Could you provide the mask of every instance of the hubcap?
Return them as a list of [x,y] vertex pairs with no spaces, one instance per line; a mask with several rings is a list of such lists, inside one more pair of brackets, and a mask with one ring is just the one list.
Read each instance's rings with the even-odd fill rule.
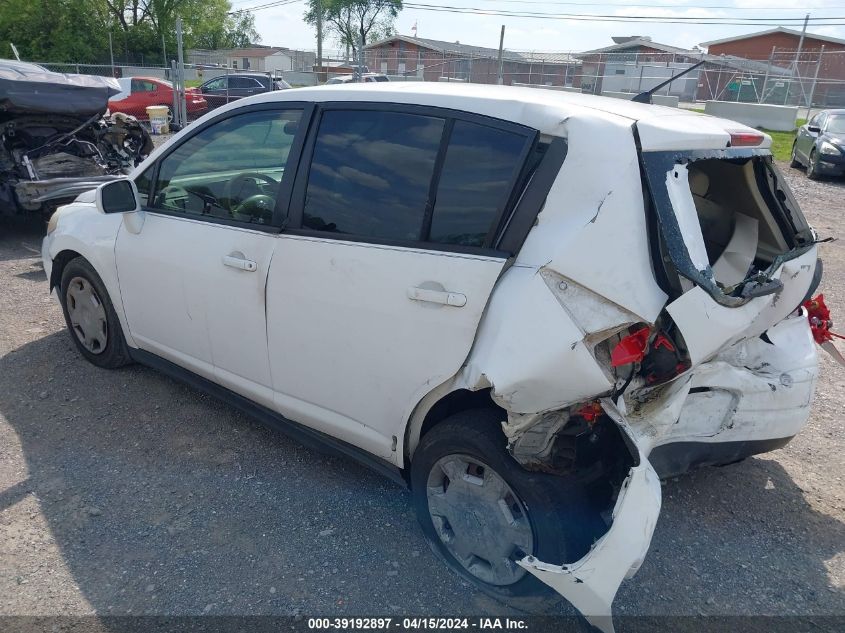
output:
[[429,475],[427,485],[428,509],[435,529],[441,541],[458,562],[471,574],[486,583],[501,586],[514,584],[527,572],[514,562],[534,552],[533,534],[525,506],[508,485],[494,470],[482,462],[466,455],[450,455],[437,460]]
[[74,277],[68,286],[66,294],[66,305],[72,329],[77,338],[84,347],[93,354],[103,353],[107,344],[107,322],[105,309],[99,297],[89,281],[81,277]]

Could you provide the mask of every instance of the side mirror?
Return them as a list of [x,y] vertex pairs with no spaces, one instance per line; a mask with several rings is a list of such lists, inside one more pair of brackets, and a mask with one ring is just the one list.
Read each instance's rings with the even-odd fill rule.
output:
[[128,179],[120,179],[103,184],[96,189],[96,204],[99,210],[106,214],[122,213],[124,226],[130,233],[139,234],[144,224],[145,214],[141,207],[138,193],[135,183]]
[[820,133],[821,130],[819,126],[817,126],[811,125],[813,126],[808,125],[807,129],[810,133],[814,133],[816,134]]
[[98,209],[102,212],[107,214],[132,212],[141,210],[138,192],[134,182],[128,179],[120,179],[100,185],[96,192],[96,202]]

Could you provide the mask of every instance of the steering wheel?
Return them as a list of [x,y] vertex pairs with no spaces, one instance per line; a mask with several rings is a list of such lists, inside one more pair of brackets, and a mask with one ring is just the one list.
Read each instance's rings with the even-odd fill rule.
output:
[[232,218],[240,221],[249,222],[257,222],[265,224],[271,223],[276,201],[274,197],[264,194],[257,194],[247,198],[231,210]]
[[[230,210],[234,213],[238,213],[240,209],[246,201],[255,196],[249,196],[242,201],[239,197],[241,192],[250,179],[255,180],[261,180],[268,184],[272,187],[276,187],[279,183],[271,177],[265,174],[258,172],[242,172],[230,179],[225,186],[224,196],[228,203]],[[238,196],[237,201],[233,198],[233,195]]]

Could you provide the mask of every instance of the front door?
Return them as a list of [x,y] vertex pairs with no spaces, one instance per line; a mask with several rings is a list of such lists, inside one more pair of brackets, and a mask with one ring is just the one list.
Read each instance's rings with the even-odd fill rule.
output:
[[121,292],[131,335],[139,346],[271,407],[273,401],[267,351],[265,307],[265,283],[278,238],[279,216],[275,213],[276,201],[289,186],[285,168],[292,148],[298,147],[297,133],[303,110],[280,105],[275,109],[253,109],[234,113],[203,127],[159,160],[149,186],[145,174],[136,178],[140,190],[148,189],[143,227],[135,234],[122,226],[115,249]]
[[283,414],[393,461],[400,431],[416,403],[432,389],[455,374],[466,359],[493,286],[504,267],[507,255],[490,248],[535,133],[520,126],[452,119],[453,114],[407,109],[356,109],[339,105],[324,108],[317,132],[312,134],[294,191],[290,229],[281,234],[268,279],[268,333],[272,374],[278,410]]

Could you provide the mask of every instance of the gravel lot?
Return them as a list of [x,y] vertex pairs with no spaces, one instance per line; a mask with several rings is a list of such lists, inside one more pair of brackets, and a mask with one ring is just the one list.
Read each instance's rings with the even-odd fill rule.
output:
[[[264,428],[229,407],[139,366],[109,373],[84,362],[69,340],[58,305],[49,297],[38,254],[43,228],[40,222],[4,222],[0,224],[0,614],[127,614],[480,615],[509,613],[507,609],[468,587],[433,558],[414,520],[407,492],[352,462],[319,454]],[[845,400],[845,371],[823,355],[820,387],[809,427],[784,449],[725,468],[703,470],[664,484],[664,507],[650,552],[638,576],[623,585],[616,602],[618,615],[830,615],[845,619],[845,425],[841,414]],[[812,181],[783,166],[806,213],[823,236],[845,234],[842,209],[845,183]],[[822,245],[826,276],[822,285],[836,316],[845,321],[845,260],[842,241]]]

